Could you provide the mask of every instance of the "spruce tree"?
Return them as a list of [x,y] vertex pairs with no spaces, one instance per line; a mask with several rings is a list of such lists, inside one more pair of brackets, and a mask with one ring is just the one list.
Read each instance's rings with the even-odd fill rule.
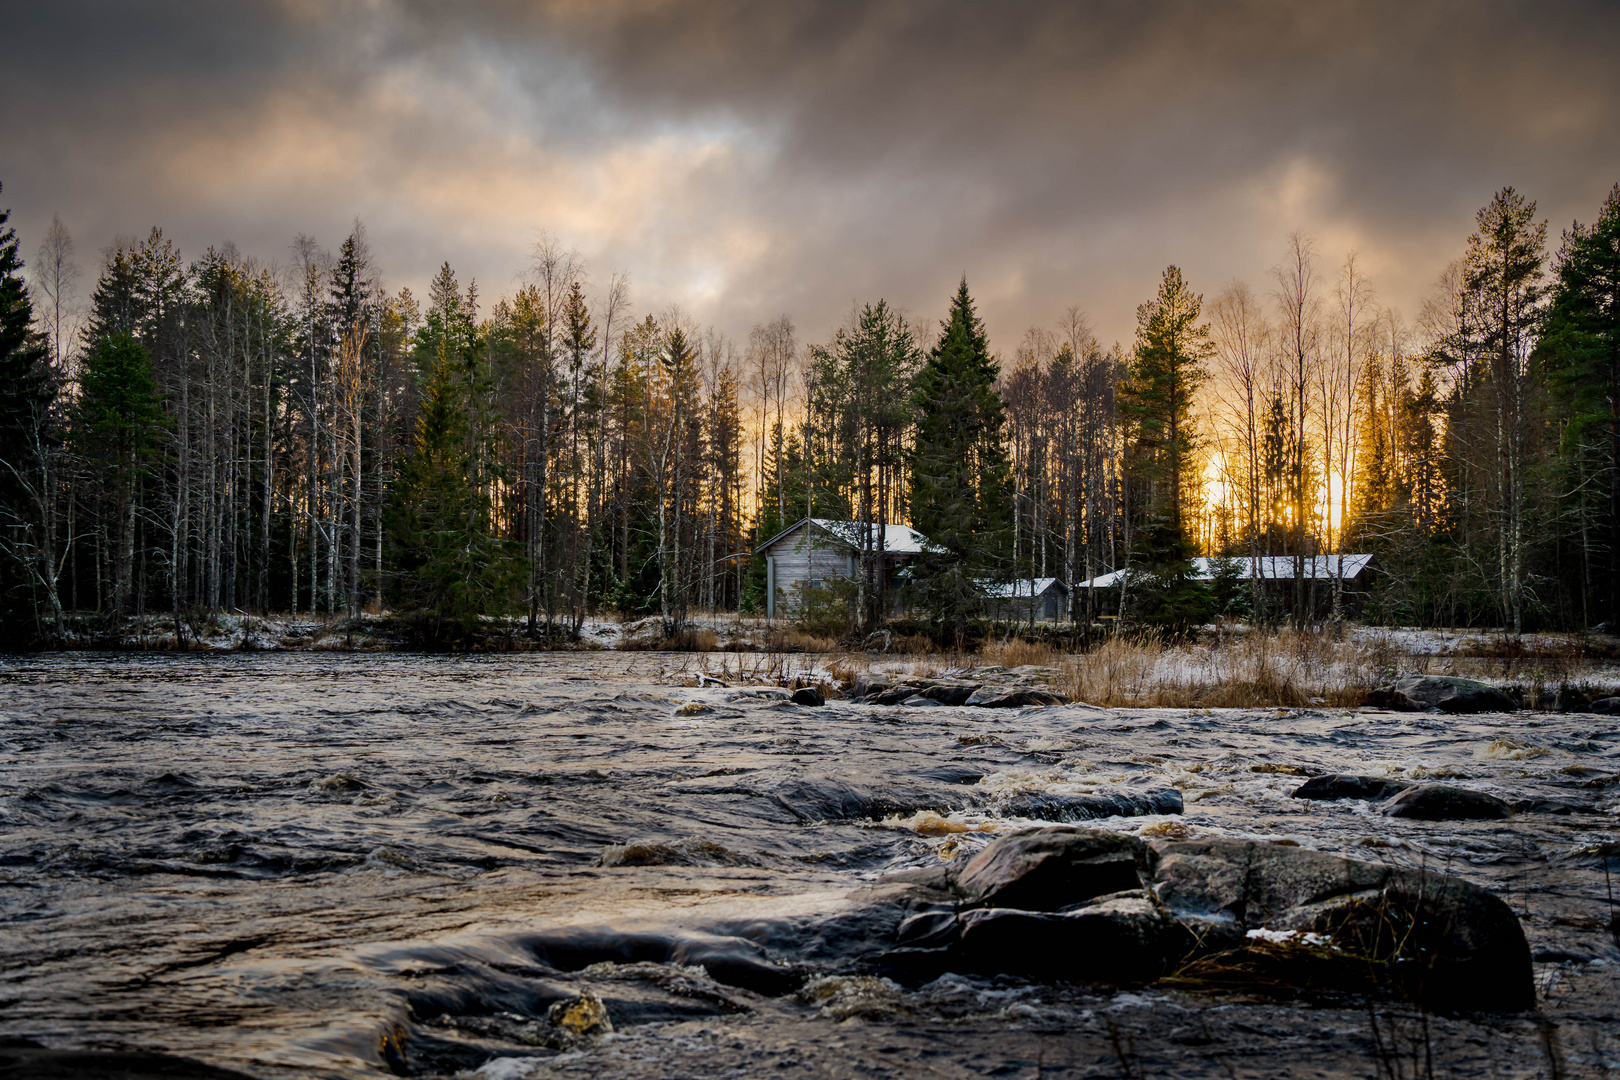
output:
[[1139,506],[1150,516],[1163,517],[1180,530],[1183,526],[1188,492],[1198,488],[1196,477],[1189,476],[1197,443],[1191,415],[1194,396],[1207,377],[1205,365],[1214,352],[1207,324],[1200,324],[1202,297],[1188,288],[1178,267],[1170,266],[1164,271],[1156,300],[1138,307],[1138,334],[1127,380],[1120,393],[1120,412],[1132,427],[1131,468],[1138,485]]
[[1566,474],[1564,486],[1578,507],[1599,526],[1583,538],[1587,561],[1599,563],[1585,575],[1593,584],[1588,612],[1613,625],[1620,625],[1620,186],[1616,184],[1591,227],[1577,223],[1565,234],[1557,262],[1557,277],[1541,349],[1553,396],[1565,420],[1559,446]]
[[100,339],[85,356],[81,367],[72,438],[82,463],[102,488],[101,527],[113,559],[113,609],[120,614],[129,610],[135,562],[134,542],[143,482],[160,450],[159,436],[166,422],[149,352],[131,333],[121,331]]
[[929,540],[931,549],[917,560],[915,587],[921,604],[938,623],[962,637],[981,602],[983,583],[1010,578],[1011,469],[1002,437],[1006,407],[996,386],[1000,368],[989,352],[985,329],[976,314],[964,276],[952,304],[940,338],[918,374],[913,397],[918,414],[909,485],[912,525]]
[[33,624],[27,584],[32,575],[26,564],[37,550],[37,534],[46,523],[38,520],[39,504],[39,474],[50,435],[48,424],[54,389],[46,342],[34,329],[32,306],[21,273],[17,233],[7,225],[10,211],[0,208],[0,531],[0,550],[11,556],[0,562],[0,616],[6,629],[0,632],[0,641]]
[[46,342],[33,328],[33,313],[27,287],[21,275],[22,263],[16,231],[8,226],[9,210],[0,209],[0,492],[9,498],[17,479],[12,470],[25,470],[52,395],[50,375],[45,363],[48,353]]
[[1192,423],[1193,397],[1206,378],[1205,364],[1213,352],[1208,325],[1199,323],[1202,299],[1188,288],[1178,267],[1166,268],[1155,300],[1138,308],[1138,334],[1127,378],[1119,393],[1119,410],[1130,431],[1127,463],[1128,513],[1135,519],[1128,565],[1135,572],[1124,585],[1121,616],[1180,633],[1209,612],[1207,590],[1193,580],[1191,559],[1197,551],[1186,523],[1185,504],[1198,483],[1191,475],[1197,438]]
[[511,601],[518,577],[518,559],[513,543],[496,534],[487,492],[474,480],[462,357],[442,337],[423,389],[414,442],[399,471],[385,513],[385,527],[395,572],[387,588],[392,605],[406,617],[423,645],[453,644],[477,635],[481,615],[502,611]]

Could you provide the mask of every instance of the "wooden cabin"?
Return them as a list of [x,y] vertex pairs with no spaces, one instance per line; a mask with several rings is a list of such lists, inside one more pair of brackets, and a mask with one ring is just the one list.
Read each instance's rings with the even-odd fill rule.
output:
[[1056,577],[1020,578],[1008,584],[984,586],[986,614],[993,619],[1004,622],[1055,622],[1067,620],[1070,589]]
[[[836,578],[854,580],[858,572],[863,530],[869,527],[859,522],[808,518],[799,521],[757,547],[753,555],[766,559],[766,615],[772,618],[791,615],[795,600],[804,589],[823,585]],[[905,612],[905,578],[895,576],[926,548],[926,537],[905,525],[890,524],[884,527],[870,526],[875,531],[881,528],[879,561],[895,615]]]

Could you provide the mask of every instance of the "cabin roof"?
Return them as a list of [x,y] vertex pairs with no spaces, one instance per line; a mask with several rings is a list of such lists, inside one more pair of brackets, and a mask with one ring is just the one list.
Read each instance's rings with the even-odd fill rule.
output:
[[922,534],[906,525],[890,524],[882,527],[882,537],[877,536],[878,524],[867,526],[860,522],[829,519],[805,518],[798,521],[763,543],[755,551],[756,555],[807,525],[813,525],[829,537],[859,551],[864,528],[872,528],[874,539],[881,539],[883,552],[887,554],[921,554],[928,546],[928,541]]
[[[1293,556],[1262,556],[1257,559],[1259,577],[1265,580],[1293,580],[1296,560]],[[1331,554],[1308,557],[1304,560],[1303,574],[1304,580],[1332,580],[1338,573],[1339,556]],[[1247,579],[1255,574],[1248,557],[1239,557],[1226,560],[1199,557],[1192,560],[1195,580],[1213,580],[1215,564],[1223,561],[1237,563],[1242,578]],[[1366,570],[1372,558],[1372,554],[1357,554],[1345,553],[1343,557],[1343,577],[1347,580],[1354,579]],[[1075,588],[1108,588],[1117,586],[1127,571],[1117,570],[1076,584]]]
[[1032,579],[1026,578],[1003,584],[983,583],[981,588],[985,596],[992,599],[1027,599],[1043,595],[1056,585],[1060,591],[1066,591],[1066,587],[1055,577],[1043,577]]

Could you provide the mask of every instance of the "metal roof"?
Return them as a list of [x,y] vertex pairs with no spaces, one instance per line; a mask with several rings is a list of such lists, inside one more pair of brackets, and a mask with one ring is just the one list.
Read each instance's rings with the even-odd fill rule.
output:
[[[1295,575],[1295,556],[1262,556],[1257,559],[1259,577],[1265,580],[1292,580]],[[1331,580],[1338,575],[1339,555],[1331,554],[1304,558],[1303,574],[1304,580]],[[1199,557],[1192,560],[1195,580],[1211,580],[1214,576],[1214,565],[1223,561],[1237,564],[1240,578],[1247,579],[1256,574],[1248,557],[1240,557],[1224,560]],[[1347,580],[1354,579],[1367,568],[1372,558],[1372,554],[1357,554],[1345,553],[1343,557],[1343,577]],[[1107,588],[1117,586],[1125,574],[1125,570],[1117,570],[1076,584],[1075,588]]]
[[[813,524],[836,540],[859,550],[864,529],[871,528],[876,539],[877,524],[867,526],[860,522],[807,518],[796,522],[756,548],[756,553],[775,544],[807,524]],[[929,545],[925,536],[905,525],[889,524],[884,527],[881,539],[883,552],[891,554],[921,554]]]
[[992,599],[1026,599],[1043,594],[1056,583],[1061,584],[1056,577],[1043,577],[1032,579],[1020,579],[1008,584],[982,584],[981,588],[985,596]]

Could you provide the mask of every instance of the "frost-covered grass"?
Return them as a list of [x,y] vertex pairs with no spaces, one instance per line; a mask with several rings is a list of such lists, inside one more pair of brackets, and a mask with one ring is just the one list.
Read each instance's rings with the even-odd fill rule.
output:
[[1552,708],[1571,698],[1587,700],[1620,692],[1620,666],[1612,662],[1613,644],[1554,634],[1526,635],[1522,640],[1446,631],[1354,627],[1343,631],[1239,629],[1204,633],[1195,642],[1167,643],[1151,635],[1120,635],[1090,652],[1061,659],[1058,689],[1074,699],[1105,707],[1254,707],[1355,706],[1364,703],[1368,691],[1404,674],[1437,674],[1472,678],[1500,686],[1531,708]]
[[[1346,626],[1341,632],[1272,630],[1242,626],[1206,627],[1194,641],[1167,642],[1148,634],[1121,634],[1084,653],[1067,653],[1048,640],[1032,642],[1010,635],[989,638],[974,652],[943,652],[925,639],[889,636],[887,652],[874,652],[801,632],[785,621],[727,614],[697,614],[674,638],[666,635],[660,618],[586,618],[576,639],[566,633],[535,641],[521,617],[486,618],[486,637],[462,647],[499,650],[562,649],[682,652],[691,657],[671,667],[677,678],[710,673],[727,681],[849,688],[858,673],[955,678],[987,665],[1017,670],[1075,700],[1112,707],[1290,707],[1359,705],[1370,690],[1402,674],[1440,674],[1479,679],[1502,687],[1530,708],[1559,708],[1620,693],[1620,638],[1549,633],[1514,636],[1497,631]],[[68,619],[66,648],[192,651],[373,651],[411,648],[408,629],[388,615],[365,614],[352,623],[345,617],[229,614],[182,615],[179,628],[168,614],[123,619],[77,615]]]
[[1219,635],[1193,642],[1169,644],[1152,635],[1122,635],[1109,639],[1093,651],[1063,660],[1058,689],[1073,699],[1100,706],[1129,707],[1295,707],[1312,705],[1351,706],[1362,704],[1368,691],[1397,671],[1396,659],[1380,641],[1367,642],[1318,632],[1287,630]]

